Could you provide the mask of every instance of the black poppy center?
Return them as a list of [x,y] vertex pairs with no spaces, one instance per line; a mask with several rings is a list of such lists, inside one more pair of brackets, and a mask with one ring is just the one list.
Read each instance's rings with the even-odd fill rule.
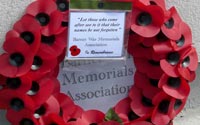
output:
[[48,36],[46,36],[42,35],[41,39],[42,43],[49,44],[47,45],[51,45],[55,42],[55,38],[56,39],[54,35]]
[[48,16],[46,13],[40,13],[38,14],[37,14],[35,18],[38,20],[41,26],[45,26],[49,24],[50,20],[49,14]]
[[184,45],[185,41],[185,37],[182,35],[180,39],[176,41],[176,43],[178,47],[182,47]]
[[150,4],[153,5],[157,5],[154,1],[150,1]]
[[171,52],[173,53],[169,53],[167,57],[167,61],[172,65],[176,65],[178,63],[180,59],[180,54],[177,52]]
[[63,21],[61,24],[62,27],[68,27],[69,23],[68,25],[68,22]]
[[152,101],[151,99],[147,98],[144,96],[142,98],[142,104],[147,107],[152,107],[153,106]]
[[174,20],[175,19],[171,18],[166,22],[165,21],[165,26],[169,29],[173,28],[174,24]]
[[91,125],[99,125],[96,123],[90,123],[92,124],[88,124]]
[[156,66],[160,66],[160,61],[151,60],[148,61],[151,65]]
[[174,110],[176,110],[180,108],[183,103],[181,100],[177,99],[174,105]]
[[144,45],[144,44],[140,43],[139,45],[143,48],[150,48]]
[[20,125],[34,125],[34,122],[32,120],[28,119],[24,118],[26,119],[22,119],[19,124]]
[[46,108],[43,106],[40,107],[40,108],[35,111],[35,115],[41,116],[45,114],[46,112]]
[[28,92],[29,95],[35,95],[40,89],[40,87],[38,83],[34,81],[33,80],[31,88]]
[[7,86],[12,89],[16,89],[20,87],[21,83],[21,79],[19,78],[7,78],[6,83]]
[[28,44],[32,44],[34,41],[34,35],[30,32],[27,31],[22,33],[21,32],[20,37],[25,40]]
[[138,114],[137,116],[133,111],[131,111],[128,113],[128,117],[129,121],[132,121],[139,118]]
[[49,124],[52,125],[57,125],[59,124],[53,123]]
[[59,116],[63,116],[63,112],[64,113],[62,108],[60,106],[60,109]]
[[31,69],[33,70],[37,70],[41,67],[43,63],[42,59],[38,56],[35,56],[33,62]]
[[169,86],[176,89],[180,87],[181,83],[181,79],[179,78],[170,77],[167,82],[168,86]]
[[159,80],[155,79],[151,79],[150,77],[149,81],[152,86],[157,87],[158,87]]
[[17,98],[13,98],[10,102],[10,106],[13,110],[18,111],[19,111],[24,108],[24,103],[21,99]]
[[67,10],[69,10],[69,4],[67,0],[56,0],[56,4],[57,4],[59,10],[63,12]]
[[135,33],[131,28],[129,31],[129,35],[131,35],[135,34]]
[[23,55],[20,53],[14,53],[10,55],[9,63],[13,66],[19,67],[19,66],[23,65],[25,60]]
[[143,12],[139,14],[137,20],[138,25],[142,26],[146,26],[151,24],[152,22],[152,17],[149,13],[145,12]]
[[182,65],[184,68],[188,67],[190,64],[190,57],[189,56],[187,57],[183,60]]
[[70,118],[67,122],[76,121],[78,119],[74,118]]
[[164,100],[159,104],[158,109],[161,113],[166,114],[168,113],[168,111],[170,103],[168,100]]
[[160,42],[164,42],[170,39],[164,35],[163,32],[159,32],[159,33],[160,34],[156,35],[156,39]]

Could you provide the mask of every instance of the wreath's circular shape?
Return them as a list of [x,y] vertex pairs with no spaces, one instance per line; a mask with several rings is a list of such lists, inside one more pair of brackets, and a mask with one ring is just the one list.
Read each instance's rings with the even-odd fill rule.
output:
[[137,69],[134,78],[135,83],[129,93],[128,97],[119,102],[106,114],[96,110],[85,111],[74,103],[67,95],[60,93],[60,87],[59,82],[56,78],[59,71],[59,64],[64,58],[66,47],[65,42],[67,38],[66,34],[68,25],[68,0],[37,0],[29,5],[26,10],[25,15],[18,21],[14,24],[13,29],[7,33],[3,47],[5,51],[0,57],[0,76],[1,80],[0,101],[0,108],[8,110],[6,116],[9,122],[15,125],[107,125],[172,125],[174,117],[183,109],[190,91],[189,82],[193,81],[195,77],[195,72],[198,62],[196,50],[192,46],[192,40],[191,31],[188,25],[182,21],[175,8],[165,9],[165,0],[112,0],[112,2],[133,2],[132,20],[129,21],[131,27],[125,30],[130,30],[129,39],[128,52],[133,56],[135,65]]

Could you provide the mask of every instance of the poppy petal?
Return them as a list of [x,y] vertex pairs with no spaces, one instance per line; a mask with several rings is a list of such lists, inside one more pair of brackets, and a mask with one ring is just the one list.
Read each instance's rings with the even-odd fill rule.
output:
[[137,89],[139,88],[133,87],[130,91],[129,96],[132,100],[131,105],[131,109],[139,116],[141,116],[139,117],[146,115],[144,114],[148,114],[151,113],[153,109],[153,105],[149,106],[151,105],[145,105],[147,104],[142,102],[143,99],[141,90]]
[[27,7],[26,12],[27,13],[31,15],[35,16],[39,13],[41,12],[45,12],[45,13],[49,14],[57,9],[57,7],[55,3],[51,0],[38,0],[40,1],[36,1],[32,3]]
[[105,114],[99,111],[95,110],[87,110],[89,111],[85,111],[82,115],[81,119],[85,121],[88,121],[86,122],[90,124],[93,123],[100,123],[104,120]]
[[[34,94],[33,95],[29,94],[31,90],[27,93],[34,101],[37,106],[43,104],[51,95],[54,89],[54,84],[53,80],[52,80],[49,78],[44,78],[40,81],[38,81],[34,83],[38,84],[39,88],[39,90]],[[33,91],[32,93],[34,93]],[[46,91],[47,90],[49,91]]]
[[130,105],[131,101],[130,98],[126,97],[128,98],[123,99],[117,103],[114,109],[115,111],[123,121],[128,121],[129,119],[128,118],[128,114],[129,114],[131,110]]
[[169,11],[171,12],[171,16],[167,21],[161,28],[163,33],[169,38],[173,40],[176,40],[180,38],[181,37],[181,33],[179,29],[180,29],[180,22],[182,22],[182,21],[175,8],[176,7],[171,7]]
[[161,67],[166,74],[173,77],[178,77],[179,74],[176,69],[176,66],[174,66],[170,64],[165,60],[164,59],[160,61],[160,63]]
[[17,125],[27,123],[38,125],[39,125],[39,123],[33,116],[33,112],[30,111],[25,109],[17,112],[13,110],[9,109],[8,111],[7,109],[6,117],[8,120],[10,122],[15,125]]
[[24,108],[31,110],[29,111],[33,111],[35,108],[35,104],[31,98],[26,95],[15,91],[10,90],[6,89],[8,90],[4,90],[0,91],[0,107],[3,109],[11,109],[9,108],[19,111],[22,109],[26,109]]
[[178,99],[182,99],[188,96],[190,91],[190,87],[188,83],[187,84],[186,80],[178,77],[170,77],[165,74],[161,77],[161,78],[159,82],[159,87],[163,87],[161,88],[169,95],[173,97]]

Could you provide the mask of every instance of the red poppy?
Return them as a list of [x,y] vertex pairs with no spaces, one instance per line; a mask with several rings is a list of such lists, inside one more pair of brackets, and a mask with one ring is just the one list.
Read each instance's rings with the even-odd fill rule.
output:
[[54,96],[50,96],[46,101],[46,102],[42,104],[39,108],[35,110],[34,115],[35,118],[38,119],[42,121],[42,118],[47,116],[52,113],[59,114],[60,112],[60,106],[57,100]]
[[3,109],[11,109],[17,111],[19,111],[23,109],[27,109],[31,111],[35,110],[35,104],[33,100],[28,96],[19,92],[10,90],[8,89],[0,91],[0,108]]
[[[22,39],[18,38],[12,38],[8,40],[11,41],[9,42],[5,42],[3,46],[4,49],[7,53],[0,55],[0,69],[1,67],[0,74],[1,74],[7,77],[16,77],[21,76],[25,74],[30,70],[33,60],[33,54],[29,49],[29,47]],[[11,42],[12,41],[16,41],[15,42]]]
[[118,122],[114,121],[105,121],[105,122],[98,124],[101,125],[122,125]]
[[108,0],[106,1],[113,2],[133,2],[133,0]]
[[128,45],[127,49],[128,47],[127,51],[130,52],[128,53],[132,55],[133,53],[133,49],[132,48],[136,46],[138,44],[142,43],[142,42],[144,39],[144,37],[142,37],[135,33],[130,29],[129,34]]
[[63,15],[57,10],[57,6],[54,1],[50,0],[40,0],[32,3],[27,7],[26,13],[34,17],[39,22],[42,27],[41,32],[43,35],[48,36],[62,32],[65,28],[64,29],[61,25],[63,19]]
[[58,61],[59,63],[63,61],[65,59],[66,53],[67,48],[64,48],[62,53],[58,56]]
[[171,44],[171,40],[169,39],[165,36],[163,36],[162,32],[159,33],[162,35],[156,37],[158,37],[160,37],[164,38],[164,39],[160,41],[161,40],[157,40],[160,38],[157,38],[157,39],[154,44],[153,47],[154,54],[153,55],[153,59],[158,60],[160,60],[166,57],[166,54],[173,51],[173,48]]
[[132,125],[155,125],[151,123],[146,121],[139,121],[137,122],[129,124]]
[[53,80],[54,85],[54,89],[52,94],[55,95],[59,93],[60,93],[61,89],[60,91],[61,88],[61,85],[59,80],[55,77],[50,76],[46,75],[50,78],[51,78],[52,82]]
[[67,122],[72,124],[73,125],[74,125],[73,122],[74,124],[74,120],[75,121],[79,118],[80,118],[84,111],[80,106],[76,105],[75,104],[75,108],[72,114],[70,114],[70,117],[69,117]]
[[33,64],[32,62],[31,70],[26,74],[33,79],[39,79],[43,77],[49,73],[53,71],[58,64],[57,63],[57,58],[52,59],[48,59],[48,56],[46,59],[46,57],[40,50],[34,57]]
[[[134,56],[132,57],[142,58],[146,58],[151,59],[152,57],[153,52],[153,48],[151,47],[146,46],[143,44],[147,42],[146,41],[145,38],[142,37],[138,35],[134,34],[130,34],[128,46],[128,52],[132,55]],[[149,43],[151,42],[150,40]]]
[[[152,114],[151,120],[153,124],[160,125],[173,124],[171,120],[172,119],[181,111],[185,104],[185,102],[181,100],[178,100],[172,97],[167,95],[166,93],[162,92],[161,92],[155,96],[153,100],[153,104],[156,105],[156,106]],[[176,104],[175,105],[174,100],[176,100]]]
[[173,98],[173,97],[167,95],[166,93],[162,92],[160,93],[154,98],[153,102],[156,106],[156,107],[153,112],[151,119],[152,123],[156,124],[157,125],[164,125],[166,124],[173,125],[173,122],[171,120],[175,117],[176,117],[177,114],[180,113],[180,112],[184,107],[186,103],[187,97],[181,100]]
[[32,82],[31,84],[31,79],[29,77],[25,76],[18,77],[14,78],[4,77],[5,76],[0,76],[0,82],[2,83],[0,83],[3,88],[1,89],[8,89],[19,92],[20,93],[24,94],[31,88]]
[[164,10],[166,10],[165,5],[165,0],[139,0],[140,2],[146,5],[155,5],[159,6]]
[[156,37],[153,37],[149,38],[144,38],[144,41],[143,39],[142,44],[146,47],[153,47],[154,44],[156,40]]
[[152,37],[159,33],[160,32],[160,28],[164,21],[164,12],[161,7],[160,7],[156,5],[145,5],[139,2],[135,2],[134,7],[133,5],[132,17],[133,22],[131,26],[131,29],[136,33],[144,37]]
[[147,120],[150,116],[150,114],[145,114],[144,116],[140,117],[132,110],[130,106],[131,100],[128,96],[127,98],[125,98],[118,102],[114,108],[115,111],[123,122],[124,125],[130,125],[132,123],[136,123],[138,121],[142,121]]
[[136,115],[135,114],[135,118],[133,116],[132,118],[128,115],[132,113],[133,114],[130,107],[131,99],[127,97],[128,98],[123,99],[117,103],[115,107],[114,108],[115,112],[116,112],[123,122],[124,123],[128,122],[129,121],[134,120],[134,119],[140,117]]
[[173,98],[172,101],[172,105],[171,103],[172,107],[172,112],[169,114],[171,119],[172,119],[178,115],[183,109],[185,105],[188,98],[187,97],[183,99],[177,99]]
[[[152,98],[154,97],[150,97],[149,99],[148,95],[144,95],[140,89],[134,86],[133,86],[129,93],[129,96],[131,99],[132,100],[130,104],[131,106],[131,108],[133,111],[134,112],[139,116],[141,117],[147,114],[151,114],[154,108],[154,105],[152,103]],[[149,90],[149,94],[150,93],[153,91]]]
[[195,71],[197,69],[198,63],[198,57],[196,51],[193,47],[179,51],[170,52],[167,56],[166,59],[162,59],[160,62],[161,67],[164,72],[168,75],[172,77],[179,77],[179,75],[180,75],[187,80],[191,81],[194,80],[195,76],[194,70]]
[[83,112],[80,118],[75,121],[70,123],[69,125],[87,125],[94,124],[98,124],[103,122],[105,117],[105,114],[97,110],[89,110],[84,112]]
[[54,0],[57,5],[57,9],[61,12],[62,12],[63,16],[63,20],[62,24],[65,26],[68,26],[69,14],[69,0]]
[[40,47],[39,52],[44,58],[49,59],[56,58],[64,52],[62,51],[66,48],[67,40],[67,30],[64,30],[64,31],[58,34],[54,35],[46,36],[42,34],[41,40],[41,44]]
[[32,124],[37,125],[41,125],[38,121],[38,120],[34,118],[33,114],[34,113],[26,109],[20,110],[22,111],[17,111],[17,112],[13,110],[9,109],[8,111],[7,109],[6,117],[8,121],[12,123],[12,125],[22,125],[27,124],[34,125]]
[[105,114],[97,110],[90,110],[83,112],[83,113],[80,119],[85,122],[82,122],[88,124],[97,123],[95,124],[100,123],[103,121],[104,121],[105,115]]
[[138,1],[143,4],[146,5],[150,5],[150,1],[148,0],[137,0],[136,3]]
[[158,84],[159,80],[149,78],[144,74],[142,73],[137,70],[136,71],[134,77],[134,86],[136,86],[138,88],[144,90],[142,89],[149,88],[157,88],[158,86]]
[[181,35],[181,36],[180,38],[176,40],[172,40],[171,42],[172,46],[175,51],[180,51],[178,50],[184,49],[192,45],[192,32],[189,26],[184,22],[180,22],[180,29],[179,27]]
[[[141,57],[152,58],[153,50],[153,48],[151,48],[154,44],[156,40],[156,38],[155,37],[149,38],[145,38],[140,36],[136,34],[131,30],[130,29],[128,44],[128,50],[129,54],[133,55],[135,57]],[[145,52],[142,51],[149,51],[145,53]],[[136,49],[138,50],[135,50]]]
[[156,5],[160,6],[163,10],[166,10],[165,0],[149,0],[149,3],[152,5]]
[[28,15],[23,16],[18,22],[17,21],[13,27],[13,30],[9,31],[6,35],[6,41],[4,42],[13,42],[11,43],[15,42],[14,39],[11,40],[13,41],[9,41],[9,39],[13,38],[20,38],[24,40],[30,47],[29,49],[34,53],[36,53],[37,52],[40,45],[40,38],[41,36],[40,31],[41,27],[38,22],[36,22],[35,18],[32,17]]
[[[34,79],[32,82],[32,86],[27,93],[27,95],[29,95],[32,99],[35,102],[36,106],[40,106],[42,104],[50,97],[54,90],[55,84],[53,79],[49,78],[44,78],[38,81],[34,81]],[[49,91],[46,91],[47,90]]]
[[165,21],[161,28],[162,32],[169,38],[173,40],[178,40],[181,36],[180,28],[180,24],[182,21],[180,17],[175,8],[176,7],[173,7],[169,10],[171,14],[171,16],[170,16],[166,19],[165,20]]
[[152,123],[158,125],[165,125],[169,123],[170,123],[171,119],[170,114],[171,113],[173,109],[172,106],[173,106],[172,103],[172,97],[169,96],[163,92],[161,92],[155,96],[153,100],[153,104],[156,105],[153,111],[151,118]]
[[146,74],[149,78],[156,79],[158,79],[162,76],[163,72],[160,66],[160,62],[158,61],[151,60],[143,58],[134,58],[133,61],[134,59],[134,63],[135,65],[137,70],[142,73]]
[[81,50],[75,45],[74,45],[70,47],[70,51],[72,56],[76,56],[80,54]]
[[169,77],[168,75],[164,74],[163,75],[160,80],[158,86],[164,90],[164,92],[165,92],[169,95],[173,97],[178,99],[182,99],[188,97],[190,91],[190,87],[188,82],[183,78],[179,77]]
[[46,116],[41,118],[40,121],[42,125],[65,125],[65,123],[63,119],[57,114],[53,113],[50,114]]
[[51,71],[47,74],[45,75],[51,77],[56,77],[54,78],[58,77],[59,72],[60,68],[60,65],[56,65],[56,67]]
[[60,107],[62,111],[62,115],[61,115],[66,122],[68,122],[73,117],[74,120],[78,118],[76,117],[74,117],[72,116],[76,109],[76,107],[74,103],[69,96],[66,95],[61,93],[56,94],[55,96],[58,101],[60,105]]
[[158,87],[159,80],[155,79],[148,78],[145,74],[139,73],[141,72],[136,71],[134,78],[134,87],[135,85],[138,89],[142,89],[141,90],[142,95],[149,99],[153,99],[153,98],[156,94],[160,92],[160,89]]

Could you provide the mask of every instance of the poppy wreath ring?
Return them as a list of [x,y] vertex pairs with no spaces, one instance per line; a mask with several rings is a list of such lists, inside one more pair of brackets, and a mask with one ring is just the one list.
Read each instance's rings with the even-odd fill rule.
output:
[[175,117],[183,108],[187,100],[190,90],[189,83],[195,79],[195,70],[197,69],[198,59],[196,51],[192,44],[192,37],[190,28],[181,18],[174,7],[166,9],[164,0],[107,0],[110,2],[132,2],[133,8],[131,15],[131,20],[127,21],[132,26],[125,29],[129,31],[129,41],[127,49],[132,56],[137,70],[134,76],[134,83],[127,97],[121,100],[105,114],[97,110],[90,110],[86,111],[77,105],[66,95],[60,92],[60,85],[57,77],[59,70],[59,64],[65,57],[68,26],[69,1],[65,0],[36,0],[28,6],[24,15],[20,20],[16,22],[11,30],[7,32],[3,46],[5,52],[0,55],[0,76],[1,80],[0,84],[1,88],[0,93],[0,108],[7,110],[6,117],[9,122],[13,125],[172,125]]

